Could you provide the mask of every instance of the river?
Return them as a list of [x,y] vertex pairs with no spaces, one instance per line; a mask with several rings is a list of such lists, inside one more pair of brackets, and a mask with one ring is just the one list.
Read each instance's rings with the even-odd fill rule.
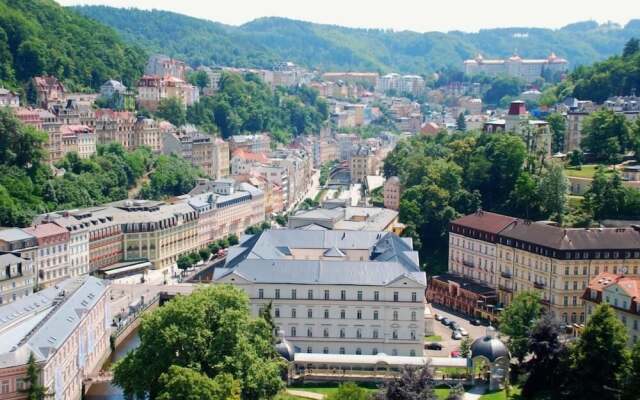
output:
[[[125,398],[121,389],[113,384],[102,383],[98,383],[92,385],[85,397],[88,400],[124,400]],[[137,328],[120,344],[105,363],[103,366],[103,370],[107,370],[111,364],[117,361],[126,355],[131,350],[135,348],[139,345],[140,341]]]

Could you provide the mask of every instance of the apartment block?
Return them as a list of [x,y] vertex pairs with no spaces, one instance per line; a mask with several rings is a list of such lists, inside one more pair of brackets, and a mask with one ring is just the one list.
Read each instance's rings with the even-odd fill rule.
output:
[[35,260],[37,262],[38,278],[38,286],[43,287],[53,286],[58,282],[69,277],[69,240],[70,234],[66,229],[51,223],[43,223],[24,228],[24,231],[37,239],[38,247],[38,251]]

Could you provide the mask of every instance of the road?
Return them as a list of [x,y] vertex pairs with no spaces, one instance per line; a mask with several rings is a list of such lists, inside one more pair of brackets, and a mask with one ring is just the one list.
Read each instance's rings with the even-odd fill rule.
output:
[[[439,351],[431,350],[425,350],[425,354],[429,356],[440,356],[445,357],[449,356],[452,351],[460,349],[459,348],[461,340],[455,340],[451,339],[452,330],[438,321],[434,321],[434,334],[442,337],[442,339],[439,343],[443,345],[443,349]],[[487,326],[472,326],[468,319],[457,314],[453,314],[450,312],[440,308],[436,305],[430,304],[433,313],[447,318],[456,322],[469,333],[469,337],[473,340],[486,334]]]

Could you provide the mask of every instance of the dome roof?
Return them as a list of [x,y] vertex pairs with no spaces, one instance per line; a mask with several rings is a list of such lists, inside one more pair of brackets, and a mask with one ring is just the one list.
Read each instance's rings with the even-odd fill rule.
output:
[[397,176],[393,176],[391,177],[386,181],[389,183],[397,184],[401,182],[400,181],[398,177]]
[[278,342],[275,347],[276,352],[284,359],[288,361],[293,361],[295,352],[292,345],[285,339],[283,331],[279,331],[278,337]]
[[471,346],[471,358],[484,357],[493,363],[499,358],[504,357],[509,357],[509,353],[505,343],[489,334],[479,338],[474,341]]

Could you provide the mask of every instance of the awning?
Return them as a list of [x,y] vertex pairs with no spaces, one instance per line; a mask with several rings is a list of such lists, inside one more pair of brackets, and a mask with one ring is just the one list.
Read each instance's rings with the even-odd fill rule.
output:
[[147,261],[144,262],[130,265],[112,269],[106,270],[100,270],[99,273],[104,275],[107,278],[112,277],[115,275],[134,271],[143,270],[151,267],[151,263]]

